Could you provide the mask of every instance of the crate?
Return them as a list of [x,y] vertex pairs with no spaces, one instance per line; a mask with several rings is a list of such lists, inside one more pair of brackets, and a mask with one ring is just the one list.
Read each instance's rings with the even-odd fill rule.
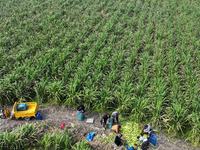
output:
[[156,146],[157,136],[155,134],[151,134],[150,138],[149,139],[150,143],[151,143],[155,146]]
[[94,123],[94,119],[92,118],[87,118],[87,119],[86,123],[90,123],[93,124]]
[[83,121],[84,121],[84,114],[80,114],[82,113],[80,111],[78,114],[78,120]]
[[109,121],[109,129],[112,129],[113,123],[113,118],[111,117]]

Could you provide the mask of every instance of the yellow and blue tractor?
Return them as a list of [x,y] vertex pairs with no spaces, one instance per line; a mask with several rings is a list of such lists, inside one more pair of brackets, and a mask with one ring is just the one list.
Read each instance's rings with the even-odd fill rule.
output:
[[12,109],[11,114],[8,107],[3,107],[5,108],[1,110],[0,118],[4,119],[7,118],[12,119],[10,118],[15,118],[17,119],[22,118],[28,121],[29,121],[31,117],[36,117],[37,112],[38,110],[38,106],[36,102],[29,102],[21,103],[15,102],[15,103]]

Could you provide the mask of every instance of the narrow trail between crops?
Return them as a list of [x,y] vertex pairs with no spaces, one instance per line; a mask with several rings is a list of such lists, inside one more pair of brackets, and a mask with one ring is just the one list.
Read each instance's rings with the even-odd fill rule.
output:
[[[95,120],[93,124],[87,124],[86,121],[79,121],[77,118],[77,113],[75,108],[71,108],[66,106],[61,106],[53,105],[47,107],[39,108],[39,110],[38,110],[42,115],[43,119],[42,121],[35,119],[31,119],[28,123],[41,123],[58,126],[61,124],[65,124],[69,129],[74,137],[80,140],[86,138],[89,132],[95,132],[96,134],[95,138],[90,143],[95,149],[100,150],[121,150],[125,149],[123,146],[119,147],[115,146],[115,144],[111,143],[106,143],[106,144],[101,142],[97,135],[108,136],[110,132],[111,133],[108,128],[105,132],[100,124],[100,119],[103,114],[104,113],[100,113],[92,111],[87,111],[86,114],[86,118],[94,118],[94,121]],[[200,149],[200,147],[193,147],[189,142],[175,138],[172,137],[164,133],[160,132],[158,132],[157,134],[156,132],[157,138],[157,146],[155,147],[151,146],[149,150],[154,150],[152,149],[161,150],[196,150]],[[1,119],[0,122],[0,132],[7,131],[5,130],[10,130],[17,127],[18,125],[27,123],[27,121],[25,121],[21,119],[11,119],[13,120],[7,119]]]

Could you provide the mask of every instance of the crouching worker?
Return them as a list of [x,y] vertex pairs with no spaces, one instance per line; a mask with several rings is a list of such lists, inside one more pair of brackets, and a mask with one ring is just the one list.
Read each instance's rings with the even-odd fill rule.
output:
[[114,111],[112,114],[113,120],[113,124],[115,122],[115,118],[117,123],[119,122],[118,118],[119,114],[117,111]]
[[148,134],[149,138],[153,131],[153,128],[148,124],[146,124],[146,126],[145,124],[143,128],[142,126],[143,134]]
[[137,146],[141,145],[139,144],[141,143],[142,143],[141,150],[147,150],[149,147],[149,140],[147,138],[140,136],[142,137],[138,136],[137,138],[139,141],[139,143]]
[[118,125],[113,125],[111,130],[115,132],[115,133],[119,133],[119,129],[122,127]]
[[100,121],[103,126],[103,127],[106,131],[107,120],[111,117],[110,116],[109,114],[105,114]]
[[123,145],[122,141],[121,137],[122,139],[122,134],[120,134],[120,135],[115,137],[115,139],[114,143],[118,146],[119,146]]
[[85,111],[85,109],[84,105],[81,105],[77,107],[77,113],[81,112],[82,115]]

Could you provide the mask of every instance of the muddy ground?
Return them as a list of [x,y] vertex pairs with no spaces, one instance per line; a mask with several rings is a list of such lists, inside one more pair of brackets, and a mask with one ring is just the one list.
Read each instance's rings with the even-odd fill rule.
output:
[[[91,132],[95,132],[96,133],[94,138],[93,141],[89,142],[94,148],[94,149],[101,150],[121,150],[125,149],[123,146],[119,147],[115,146],[115,144],[106,142],[107,143],[102,143],[100,140],[100,136],[107,136],[111,133],[110,132],[108,128],[105,132],[103,129],[100,123],[100,119],[103,114],[103,113],[94,112],[87,111],[86,114],[86,118],[94,118],[94,121],[95,120],[93,124],[87,124],[86,121],[79,121],[77,118],[77,113],[75,108],[71,108],[66,106],[60,106],[55,105],[46,107],[42,108],[38,108],[40,109],[38,110],[41,114],[43,118],[43,120],[38,120],[34,118],[29,121],[28,122],[29,123],[36,123],[36,122],[55,125],[55,126],[59,126],[61,124],[65,124],[69,129],[72,133],[73,136],[79,140],[86,139],[87,135]],[[160,132],[158,132],[157,134],[156,132],[157,138],[157,145],[156,147],[150,146],[149,150],[157,149],[155,150],[200,150],[200,147],[195,147],[185,140],[181,140],[170,136],[164,133]],[[10,130],[17,127],[18,125],[27,123],[27,122],[21,119],[1,119],[0,122],[0,132],[7,131],[5,130]],[[74,126],[76,127],[71,127]]]

